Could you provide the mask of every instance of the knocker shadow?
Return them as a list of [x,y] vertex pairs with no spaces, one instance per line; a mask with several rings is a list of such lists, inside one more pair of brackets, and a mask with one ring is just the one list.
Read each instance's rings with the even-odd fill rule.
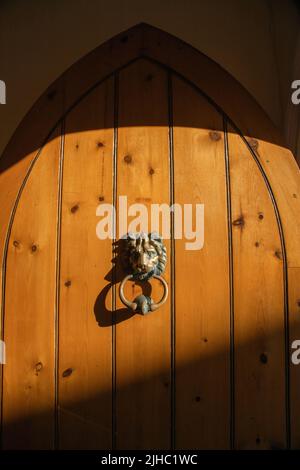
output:
[[[110,310],[106,308],[107,301],[109,294],[112,304],[114,297],[116,306],[120,305],[119,290],[117,286],[129,272],[124,269],[122,259],[122,254],[124,251],[126,240],[121,239],[113,243],[113,257],[112,261],[113,265],[112,269],[106,274],[105,279],[108,283],[99,294],[94,305],[94,312],[97,323],[101,327],[106,327],[126,321],[134,315],[138,315],[141,313],[135,312],[126,307],[118,308],[114,310]],[[131,282],[133,286],[136,285],[141,286],[144,295],[151,297],[152,288],[151,284],[147,281],[142,282],[137,280]]]

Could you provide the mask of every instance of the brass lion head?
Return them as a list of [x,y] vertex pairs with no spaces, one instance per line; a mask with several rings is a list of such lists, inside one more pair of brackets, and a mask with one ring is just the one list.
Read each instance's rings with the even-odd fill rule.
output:
[[124,267],[133,274],[136,279],[141,280],[148,280],[154,275],[160,275],[164,272],[167,260],[166,249],[160,236],[155,233],[149,233],[148,235],[144,233],[132,234],[132,233],[127,234],[125,249],[123,256]]

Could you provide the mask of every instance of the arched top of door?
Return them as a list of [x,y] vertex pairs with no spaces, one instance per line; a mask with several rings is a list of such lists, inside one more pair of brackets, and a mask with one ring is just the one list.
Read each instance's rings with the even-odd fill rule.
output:
[[101,45],[73,65],[59,78],[54,82],[38,100],[21,123],[4,152],[0,160],[0,168],[1,172],[27,155],[40,148],[47,137],[65,115],[87,94],[100,83],[107,78],[140,58],[148,59],[178,75],[195,87],[215,104],[218,109],[229,117],[241,131],[245,135],[278,144],[283,144],[282,137],[266,113],[244,87],[219,65],[211,59],[185,42],[161,30],[147,24],[141,23],[118,35]]

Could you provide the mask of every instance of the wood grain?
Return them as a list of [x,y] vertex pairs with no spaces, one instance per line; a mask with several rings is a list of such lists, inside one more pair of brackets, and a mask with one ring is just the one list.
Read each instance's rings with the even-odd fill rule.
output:
[[[176,240],[175,247],[176,273],[176,445],[179,449],[183,448],[226,449],[230,444],[230,395],[229,352],[230,346],[229,271],[227,221],[225,165],[223,132],[214,130],[222,128],[222,117],[196,92],[178,79],[174,79],[173,91],[174,113],[174,136],[175,202],[182,205],[193,204],[193,225],[195,230],[195,204],[204,204],[204,226],[198,231],[204,230],[204,244],[202,249],[190,250],[186,247],[187,239]],[[193,120],[193,127],[182,127],[181,122]]]
[[277,222],[271,199],[260,172],[243,140],[237,135],[230,133],[228,137],[231,185],[234,274],[234,295],[235,315],[234,320],[235,340],[235,380],[236,444],[237,448],[282,448],[286,447],[285,368],[284,319],[283,264],[283,257]]
[[300,234],[300,170],[291,152],[284,147],[256,139],[249,139],[250,143],[254,143],[254,150],[270,182],[278,207],[283,228],[287,252],[287,262],[289,267],[300,267],[300,250],[299,246]]
[[[99,204],[112,203],[113,88],[113,80],[108,80],[85,99],[67,118],[64,155],[61,230],[59,329],[59,443],[60,449],[106,449],[111,447],[111,384],[112,370],[111,297],[110,278],[112,251],[112,239],[101,240],[96,237],[96,226],[99,220],[96,216],[96,210]],[[81,127],[86,131],[78,132]]]
[[[170,299],[163,307],[147,316],[135,315],[116,324],[117,406],[117,448],[128,449],[170,448],[170,442],[170,328]],[[169,186],[168,119],[167,77],[164,71],[146,62],[142,61],[129,67],[120,73],[119,104],[118,167],[117,178],[117,195],[127,195],[128,204],[141,203],[149,209],[151,203],[170,203]],[[151,296],[157,301],[162,294],[155,281],[150,281],[152,288]],[[140,290],[131,283],[126,294],[129,298],[134,298]],[[116,322],[121,314],[120,310],[121,304],[117,301]],[[157,119],[164,121],[165,125],[156,126]],[[169,266],[164,276],[169,283]],[[169,256],[169,241],[165,240]]]
[[55,392],[54,362],[55,282],[56,239],[56,222],[58,191],[58,165],[60,149],[60,139],[57,133],[45,147],[36,163],[24,189],[15,216],[10,237],[7,260],[5,302],[4,335],[7,351],[7,363],[4,367],[3,400],[3,448],[42,449],[52,448],[54,444],[54,414]]
[[[265,172],[271,185],[278,208],[281,222],[286,249],[288,271],[287,276],[287,280],[289,308],[289,350],[291,355],[291,345],[293,341],[300,338],[299,324],[297,319],[299,314],[298,301],[299,268],[300,264],[300,250],[299,246],[300,234],[300,177],[299,168],[291,152],[287,149],[281,146],[263,140],[247,138],[250,144]],[[300,448],[300,426],[299,411],[300,407],[299,400],[299,374],[298,367],[292,364],[289,357],[289,371],[286,369],[286,374],[290,373],[290,396],[291,448]]]

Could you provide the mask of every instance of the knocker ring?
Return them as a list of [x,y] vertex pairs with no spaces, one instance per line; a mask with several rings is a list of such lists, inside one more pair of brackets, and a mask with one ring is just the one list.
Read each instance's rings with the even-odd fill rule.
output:
[[[119,293],[122,303],[133,311],[141,313],[145,315],[158,309],[165,303],[168,297],[168,284],[161,275],[165,269],[167,260],[166,249],[161,237],[155,233],[146,234],[142,233],[135,234],[129,233],[125,239],[126,243],[124,252],[122,254],[123,264],[125,269],[131,272],[122,279],[119,289]],[[142,282],[150,280],[152,278],[157,278],[163,285],[164,289],[164,293],[160,301],[157,303],[149,296],[142,294],[136,297],[133,301],[129,301],[124,294],[124,286],[128,280],[136,280]]]

